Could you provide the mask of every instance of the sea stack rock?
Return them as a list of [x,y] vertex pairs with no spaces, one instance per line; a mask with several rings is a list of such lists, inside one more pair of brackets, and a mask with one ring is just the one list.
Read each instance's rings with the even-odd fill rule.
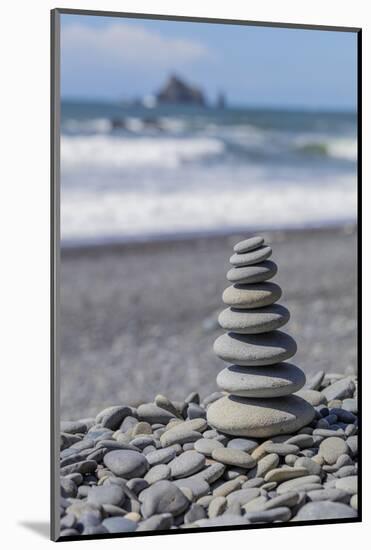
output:
[[313,407],[306,401],[293,394],[301,389],[306,381],[304,373],[296,366],[286,361],[295,355],[297,348],[295,340],[280,329],[288,322],[290,315],[286,308],[276,303],[281,298],[282,292],[278,285],[270,281],[277,272],[277,265],[269,259],[273,250],[265,244],[263,237],[252,237],[235,245],[230,261],[233,267],[227,272],[227,278],[232,284],[223,292],[223,301],[228,307],[219,316],[219,325],[228,332],[218,337],[214,344],[214,350],[217,356],[231,364],[221,371],[217,377],[217,384],[226,395],[209,406],[207,414],[208,423],[220,431],[230,435],[263,438],[295,432],[312,421],[315,414]]

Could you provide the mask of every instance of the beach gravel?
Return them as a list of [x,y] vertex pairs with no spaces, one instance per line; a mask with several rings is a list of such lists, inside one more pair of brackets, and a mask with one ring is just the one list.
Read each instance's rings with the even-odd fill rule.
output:
[[[303,424],[293,425],[287,435],[279,428],[276,435],[232,436],[207,422],[203,414],[190,420],[184,400],[157,399],[163,405],[177,413],[168,411],[153,403],[146,403],[137,407],[121,406],[108,407],[94,419],[70,421],[62,426],[79,435],[61,439],[61,534],[66,537],[100,534],[236,525],[266,524],[285,522],[358,518],[358,409],[352,400],[356,400],[357,378],[347,376],[346,389],[343,393],[346,409],[341,398],[314,406],[314,411]],[[342,375],[321,375],[310,382],[321,395],[333,385],[341,388]],[[206,396],[202,401],[195,392],[189,401],[204,411],[220,403],[219,395]]]

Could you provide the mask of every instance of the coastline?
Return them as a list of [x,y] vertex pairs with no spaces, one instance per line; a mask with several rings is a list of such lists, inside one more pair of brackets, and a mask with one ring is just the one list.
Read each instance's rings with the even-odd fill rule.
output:
[[[63,248],[61,254],[61,415],[63,419],[89,416],[109,405],[123,403],[136,405],[141,401],[150,400],[158,393],[169,394],[175,399],[183,399],[192,389],[206,395],[216,390],[215,377],[222,364],[212,353],[213,340],[222,332],[217,323],[217,315],[223,308],[220,297],[228,283],[225,277],[231,243],[246,235],[246,231],[234,229],[226,234],[205,234],[192,237],[179,235],[174,239]],[[283,287],[281,303],[288,306],[292,315],[286,330],[298,341],[298,352],[293,361],[308,374],[322,369],[328,372],[347,372],[356,370],[356,228],[353,223],[339,226],[259,231],[275,246],[272,258],[278,265],[277,283]]]

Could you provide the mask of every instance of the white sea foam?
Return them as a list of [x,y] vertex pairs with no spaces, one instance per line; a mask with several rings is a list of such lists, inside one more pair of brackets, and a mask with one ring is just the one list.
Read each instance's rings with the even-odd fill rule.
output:
[[146,235],[159,235],[198,231],[206,231],[232,228],[237,226],[254,228],[263,227],[291,227],[335,222],[339,220],[354,220],[356,215],[356,187],[355,178],[344,178],[336,179],[336,184],[312,183],[301,185],[291,183],[284,185],[270,186],[262,182],[257,181],[244,190],[235,191],[226,181],[224,189],[219,187],[218,192],[205,189],[189,192],[184,189],[171,193],[151,193],[123,192],[111,190],[98,194],[87,191],[65,191],[62,195],[62,237],[65,241],[82,240],[95,240]]
[[85,166],[111,169],[115,167],[124,168],[135,166],[139,167],[152,165],[164,168],[175,168],[185,161],[199,160],[204,157],[214,156],[223,153],[225,147],[222,141],[215,138],[200,137],[186,138],[161,138],[141,137],[140,139],[102,135],[91,135],[89,136],[62,136],[61,143],[61,161],[63,169],[80,168]]

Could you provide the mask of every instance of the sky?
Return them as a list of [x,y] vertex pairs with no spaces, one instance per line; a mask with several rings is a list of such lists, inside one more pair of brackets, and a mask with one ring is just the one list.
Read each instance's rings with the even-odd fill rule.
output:
[[354,32],[342,32],[183,22],[173,21],[139,20],[109,17],[65,14],[61,18],[61,99],[122,100],[148,96],[158,91],[170,74],[175,73],[191,84],[201,87],[210,101],[214,101],[220,91],[225,93],[229,104],[249,106],[346,110],[356,110],[356,72],[357,38]]

